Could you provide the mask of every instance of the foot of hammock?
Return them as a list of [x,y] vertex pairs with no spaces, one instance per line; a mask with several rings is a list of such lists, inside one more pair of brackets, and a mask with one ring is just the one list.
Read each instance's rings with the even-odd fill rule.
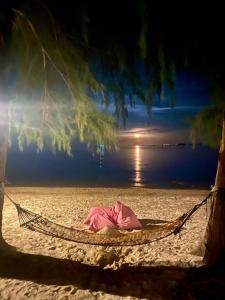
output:
[[13,246],[8,244],[3,238],[0,238],[0,254],[9,254],[16,253],[16,247]]

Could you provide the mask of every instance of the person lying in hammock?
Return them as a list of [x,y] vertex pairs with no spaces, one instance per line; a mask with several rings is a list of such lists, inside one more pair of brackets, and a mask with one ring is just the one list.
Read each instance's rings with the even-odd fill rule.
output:
[[133,229],[142,227],[142,226],[134,212],[133,213],[132,209],[122,203],[118,201],[117,201],[115,205],[113,207],[107,208],[94,207],[90,209],[90,211],[87,217],[84,222],[88,229],[92,231],[96,232],[100,230],[105,226],[113,228],[122,229]]

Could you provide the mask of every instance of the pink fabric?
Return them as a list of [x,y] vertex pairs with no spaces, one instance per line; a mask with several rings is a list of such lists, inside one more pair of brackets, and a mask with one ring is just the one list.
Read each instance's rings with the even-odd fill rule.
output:
[[96,207],[92,208],[91,209],[87,217],[84,222],[85,225],[87,225],[88,229],[93,231],[97,231],[101,229],[106,226],[123,229],[129,229],[138,228],[142,227],[134,212],[127,206],[118,201],[117,201],[114,207],[110,208],[100,208]]

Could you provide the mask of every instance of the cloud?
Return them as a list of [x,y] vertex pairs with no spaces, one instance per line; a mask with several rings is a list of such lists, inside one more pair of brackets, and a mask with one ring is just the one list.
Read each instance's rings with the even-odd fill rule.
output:
[[[204,106],[190,105],[192,106],[184,105],[180,105],[178,106],[174,106],[176,107],[172,108],[169,106],[153,106],[152,108],[152,112],[155,113],[167,111],[190,111],[197,111],[202,109],[203,107]],[[143,104],[137,104],[133,107],[127,105],[128,112],[132,112],[138,114],[146,114],[146,106]],[[115,110],[115,105],[111,103],[112,104],[109,104],[107,108],[102,105],[99,105],[99,108],[104,111],[109,111],[107,112],[113,113]]]

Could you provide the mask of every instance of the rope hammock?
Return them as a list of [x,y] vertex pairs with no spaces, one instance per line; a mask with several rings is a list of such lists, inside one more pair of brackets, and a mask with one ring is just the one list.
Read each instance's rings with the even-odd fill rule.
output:
[[203,205],[207,203],[207,201],[212,195],[214,191],[211,191],[202,202],[193,206],[192,208],[178,218],[163,225],[157,225],[150,227],[144,227],[140,230],[131,232],[122,233],[118,231],[118,235],[114,236],[106,234],[91,233],[89,232],[68,227],[55,223],[40,215],[21,207],[21,206],[12,199],[9,195],[5,193],[7,197],[15,206],[17,210],[20,227],[26,228],[30,230],[61,239],[85,244],[108,246],[132,246],[146,244],[161,240],[173,234],[177,235],[181,230],[184,225],[197,210]]

